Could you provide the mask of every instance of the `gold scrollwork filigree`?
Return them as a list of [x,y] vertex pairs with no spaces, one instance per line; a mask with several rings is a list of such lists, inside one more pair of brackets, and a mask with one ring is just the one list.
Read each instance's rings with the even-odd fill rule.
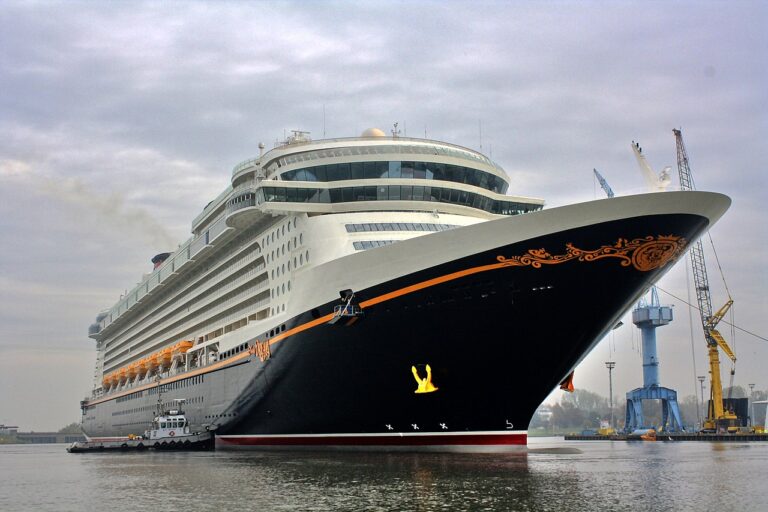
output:
[[270,345],[268,340],[260,341],[257,339],[251,349],[251,353],[257,356],[261,362],[265,362],[267,360],[271,357],[271,350]]
[[671,235],[663,236],[658,237],[648,236],[631,240],[620,238],[614,245],[606,245],[594,250],[584,250],[576,247],[571,243],[566,243],[566,254],[552,255],[543,248],[539,249],[532,249],[520,256],[505,257],[500,255],[497,259],[502,266],[530,266],[534,268],[540,268],[544,265],[551,265],[563,263],[574,259],[583,262],[590,262],[606,258],[619,258],[621,266],[632,266],[636,269],[644,272],[660,268],[683,253],[687,245],[686,239],[678,236]]

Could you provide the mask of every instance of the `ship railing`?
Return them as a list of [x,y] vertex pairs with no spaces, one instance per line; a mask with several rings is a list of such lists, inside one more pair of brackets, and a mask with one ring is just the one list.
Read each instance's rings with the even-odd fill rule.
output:
[[236,165],[233,169],[232,174],[234,175],[250,167],[257,167],[259,163],[259,158],[253,158],[255,159],[250,159],[240,163]]

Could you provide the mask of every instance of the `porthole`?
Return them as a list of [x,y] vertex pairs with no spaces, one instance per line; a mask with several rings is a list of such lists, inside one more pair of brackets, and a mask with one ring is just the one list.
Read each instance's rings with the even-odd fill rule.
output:
[[300,254],[299,260],[299,264],[302,265],[303,265],[304,261],[303,263],[303,254]]
[[284,275],[285,271],[285,264],[283,264],[282,267],[282,272]]
[[283,283],[282,286],[282,292],[284,295],[285,291],[285,283]]
[[299,237],[299,243],[302,244],[303,244],[303,233],[301,233]]
[[297,260],[295,256],[294,259],[294,268],[297,267]]
[[285,226],[282,226],[282,235],[285,235]]
[[287,247],[290,252],[291,249],[291,241],[289,241]]
[[307,249],[306,256],[306,262],[309,263],[309,252]]
[[297,218],[295,218],[293,219],[294,229],[297,225]]
[[291,269],[291,262],[289,259],[288,264],[288,271],[292,270]]
[[291,222],[289,221],[287,225],[288,230],[289,234],[291,230]]

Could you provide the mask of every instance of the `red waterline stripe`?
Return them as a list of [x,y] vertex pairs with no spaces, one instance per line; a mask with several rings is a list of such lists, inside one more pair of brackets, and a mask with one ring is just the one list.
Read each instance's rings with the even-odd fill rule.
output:
[[261,437],[257,436],[247,437],[225,437],[217,436],[216,441],[221,444],[243,446],[404,446],[431,446],[450,445],[454,446],[463,445],[481,446],[504,445],[527,445],[527,434],[484,435],[453,435],[391,436],[335,436],[281,437]]

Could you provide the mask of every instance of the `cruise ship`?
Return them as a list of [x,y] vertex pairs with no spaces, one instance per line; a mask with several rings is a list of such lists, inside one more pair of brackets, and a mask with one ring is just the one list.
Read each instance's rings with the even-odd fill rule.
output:
[[509,194],[509,178],[501,167],[479,152],[449,143],[404,137],[370,128],[359,137],[312,141],[306,132],[297,132],[276,147],[234,167],[230,185],[192,221],[191,237],[173,252],[157,254],[138,284],[97,317],[89,332],[97,351],[93,390],[81,404],[83,432],[93,440],[137,435],[150,427],[156,411],[184,398],[189,423],[215,432],[216,448],[507,451],[525,449],[529,421],[537,407],[555,387],[571,385],[574,368],[641,295],[725,212],[731,201],[721,194],[702,192],[666,192],[613,198],[544,209],[544,200]]

